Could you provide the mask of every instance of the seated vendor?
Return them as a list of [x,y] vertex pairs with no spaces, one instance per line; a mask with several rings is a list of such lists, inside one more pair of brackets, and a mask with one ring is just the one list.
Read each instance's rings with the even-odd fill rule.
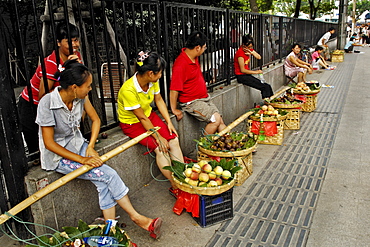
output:
[[323,53],[324,48],[320,46],[318,46],[315,48],[315,52],[312,55],[312,64],[313,68],[320,68],[320,66],[324,69],[334,69],[334,67],[331,67],[325,60],[321,55],[322,51]]
[[312,75],[312,65],[306,62],[305,62],[298,58],[298,54],[300,53],[301,49],[301,45],[297,43],[296,43],[292,45],[292,52],[287,56],[284,64],[285,74],[285,75],[290,77],[293,78],[297,76],[298,76],[298,82],[305,82],[306,80],[306,76],[307,72]]
[[344,51],[347,53],[352,53],[353,51],[354,46],[363,46],[362,44],[356,43],[355,42],[355,38],[353,37],[351,37],[349,41],[348,41],[344,47]]

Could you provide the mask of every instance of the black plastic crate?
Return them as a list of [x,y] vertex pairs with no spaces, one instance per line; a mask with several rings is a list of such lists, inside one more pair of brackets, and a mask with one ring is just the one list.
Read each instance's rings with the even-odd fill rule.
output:
[[233,218],[233,201],[232,197],[233,189],[232,187],[231,189],[221,194],[212,196],[200,195],[199,198],[199,206],[200,208],[199,213],[199,217],[192,217],[201,227],[205,227]]

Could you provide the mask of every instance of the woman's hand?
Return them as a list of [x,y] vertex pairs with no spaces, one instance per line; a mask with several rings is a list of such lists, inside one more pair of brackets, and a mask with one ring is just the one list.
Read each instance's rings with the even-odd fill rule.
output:
[[255,72],[255,74],[262,74],[264,72],[261,70],[257,70],[253,72]]
[[88,165],[94,167],[99,167],[103,165],[103,161],[98,157],[82,157],[81,161],[80,163],[84,165]]
[[157,139],[156,137],[157,144],[159,145],[158,148],[159,146],[159,151],[162,152],[167,153],[169,149],[169,145],[167,140],[160,135],[158,134],[159,135]]
[[93,147],[88,146],[86,152],[86,157],[99,157],[99,155]]
[[174,133],[178,136],[178,134],[172,123],[173,122],[169,122],[168,124],[168,128],[171,136],[173,132]]
[[248,48],[244,46],[243,45],[243,50],[246,55],[251,55],[252,53],[252,51]]

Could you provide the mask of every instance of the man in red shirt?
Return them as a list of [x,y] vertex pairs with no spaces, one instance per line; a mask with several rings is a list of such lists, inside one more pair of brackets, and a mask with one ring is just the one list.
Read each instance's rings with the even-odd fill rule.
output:
[[205,129],[206,134],[213,134],[220,131],[226,127],[220,114],[218,109],[211,101],[207,91],[206,83],[204,79],[198,59],[199,56],[202,55],[207,48],[206,44],[207,38],[202,32],[196,31],[190,35],[185,46],[175,61],[173,66],[171,83],[170,88],[170,101],[171,109],[178,121],[183,118],[183,114],[181,110],[176,107],[178,102],[182,109],[192,115],[197,119],[201,121],[207,122]]

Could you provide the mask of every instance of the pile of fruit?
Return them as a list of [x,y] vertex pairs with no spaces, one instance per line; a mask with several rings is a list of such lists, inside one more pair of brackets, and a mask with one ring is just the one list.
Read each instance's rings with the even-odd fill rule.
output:
[[288,92],[282,96],[277,98],[276,98],[270,101],[270,103],[287,104],[287,105],[294,104],[301,104],[302,102],[302,101],[295,98],[294,95]]
[[243,168],[239,166],[235,166],[235,160],[231,160],[221,159],[220,162],[214,160],[210,161],[202,160],[197,163],[182,164],[181,162],[173,161],[173,165],[164,167],[164,169],[171,170],[173,173],[175,178],[181,182],[184,182],[192,186],[199,187],[215,187],[223,185],[228,183],[233,180],[236,172]]
[[332,53],[335,55],[340,55],[344,54],[344,50],[336,50]]
[[214,151],[223,151],[227,152],[231,151],[231,152],[244,150],[249,148],[255,145],[255,140],[252,138],[247,135],[249,134],[237,132],[232,132],[226,134],[215,140],[209,136],[201,137],[200,140],[195,140],[198,144],[200,146],[206,149]]
[[264,105],[262,106],[258,106],[250,110],[254,112],[254,114],[250,116],[259,117],[262,115],[265,117],[278,117],[286,115],[288,112],[284,110],[277,108],[272,107],[274,106],[268,105]]
[[320,89],[319,83],[316,81],[310,81],[306,83],[302,82],[294,83],[290,83],[289,86],[295,90],[293,91],[302,92],[308,92],[315,91]]

